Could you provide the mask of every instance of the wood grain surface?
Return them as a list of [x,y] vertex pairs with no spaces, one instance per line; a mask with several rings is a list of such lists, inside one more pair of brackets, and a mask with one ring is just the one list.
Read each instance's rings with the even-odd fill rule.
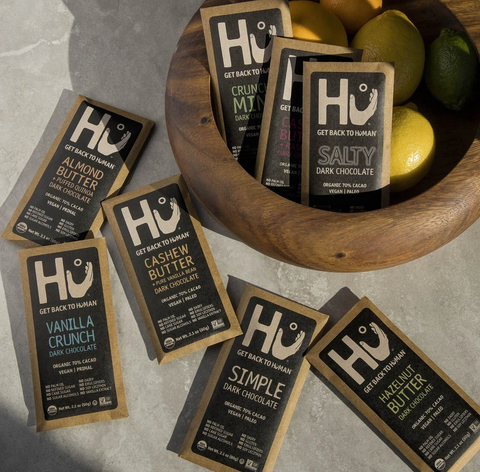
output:
[[[200,15],[198,11],[183,33],[170,66],[166,92],[166,119],[170,141],[175,157],[189,188],[214,218],[248,245],[273,258],[296,265],[325,271],[346,272],[366,271],[390,267],[419,258],[448,243],[469,227],[480,215],[480,131],[480,105],[474,103],[468,111],[460,113],[450,112],[434,101],[422,83],[412,99],[432,123],[437,137],[437,151],[434,164],[428,176],[414,188],[401,194],[393,195],[391,207],[365,213],[341,214],[314,209],[291,202],[275,194],[246,173],[235,160],[222,139],[215,124],[210,95],[210,79]],[[480,50],[480,0],[394,0],[384,2],[384,9],[396,8],[406,13],[419,29],[427,47],[444,27],[464,28],[476,46]],[[224,0],[207,0],[204,7],[228,3]]]

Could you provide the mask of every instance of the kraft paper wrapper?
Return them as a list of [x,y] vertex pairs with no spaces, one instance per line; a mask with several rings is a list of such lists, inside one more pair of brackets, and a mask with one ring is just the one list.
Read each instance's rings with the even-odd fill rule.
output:
[[[229,340],[223,344],[194,418],[181,448],[179,456],[194,463],[216,472],[228,472],[238,470],[192,452],[192,445],[223,368],[235,340]],[[316,321],[317,325],[312,336],[312,343],[328,320],[328,316],[315,310],[248,284],[239,303],[237,311],[240,322],[243,318],[249,302],[252,297],[258,297],[284,307]],[[264,467],[263,472],[272,471],[302,388],[310,367],[308,362],[304,359],[287,403]]]
[[[108,196],[112,196],[117,195],[145,144],[148,137],[155,124],[153,121],[144,118],[119,109],[88,98],[79,94],[41,164],[24,195],[20,201],[11,218],[1,235],[5,239],[15,242],[24,247],[37,247],[41,245],[29,239],[16,234],[13,231],[14,225],[26,207],[47,167],[52,159],[81,103],[85,101],[95,107],[99,107],[138,122],[142,124],[142,129],[136,141],[109,191]],[[89,229],[90,231],[88,238],[93,237],[97,234],[104,220],[104,216],[100,206],[97,215]]]
[[273,43],[269,79],[263,113],[262,126],[260,134],[255,173],[255,178],[261,182],[265,163],[268,139],[276,91],[280,72],[279,68],[281,55],[284,49],[293,49],[308,52],[312,54],[350,57],[355,61],[361,61],[363,51],[361,50],[320,43],[280,37],[273,37]]
[[[18,251],[25,307],[26,321],[29,345],[36,416],[37,432],[47,431],[72,426],[119,419],[128,417],[128,413],[122,372],[117,341],[117,336],[108,266],[108,256],[106,243],[104,238],[87,240]],[[46,420],[44,414],[34,326],[31,300],[29,279],[27,269],[27,259],[32,256],[61,252],[93,247],[98,250],[105,308],[110,344],[115,385],[118,403],[117,408],[101,412],[83,414],[65,418]]]
[[[402,438],[398,435],[342,380],[320,359],[319,355],[329,344],[363,309],[368,308],[416,354],[443,380],[475,411],[480,414],[480,407],[428,357],[366,297],[363,297],[339,322],[310,349],[306,356],[307,360],[339,390],[377,429],[384,436],[421,472],[435,472],[414,450],[404,442]],[[480,438],[478,438],[450,468],[448,472],[459,472],[466,464],[480,449]]]
[[[171,177],[119,196],[105,200],[102,204],[122,257],[126,269],[155,351],[159,364],[164,364],[178,358],[201,349],[237,336],[242,333],[238,320],[220,276],[197,214],[192,202],[188,189],[180,173]],[[229,329],[199,340],[173,351],[165,352],[159,340],[146,302],[136,275],[135,271],[113,210],[116,205],[170,185],[177,184],[180,190],[205,257],[215,285],[230,323]]]
[[284,0],[260,0],[241,3],[229,4],[214,7],[202,8],[200,9],[204,31],[206,47],[214,97],[213,103],[218,127],[223,139],[226,140],[225,127],[221,102],[220,92],[216,67],[214,51],[210,28],[210,18],[220,16],[245,12],[258,11],[276,8],[281,9],[284,32],[284,36],[288,37],[292,37],[292,31],[290,13],[288,3]]
[[[334,72],[379,72],[385,74],[385,102],[383,128],[384,132],[383,139],[382,168],[381,180],[382,192],[382,207],[387,206],[389,199],[390,167],[391,138],[392,126],[393,102],[394,72],[394,68],[393,64],[385,62],[365,62],[343,63],[330,63],[323,62],[319,63],[304,63],[303,125],[302,146],[302,204],[309,206],[310,166],[310,160],[311,150],[310,151],[311,84],[310,75],[317,71]],[[356,196],[352,193],[352,201],[354,202]]]

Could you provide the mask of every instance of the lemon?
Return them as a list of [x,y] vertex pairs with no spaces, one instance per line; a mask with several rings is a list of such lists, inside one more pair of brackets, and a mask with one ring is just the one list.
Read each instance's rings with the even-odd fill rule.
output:
[[439,36],[431,45],[428,51],[425,72],[425,78],[427,86],[431,93],[436,98],[446,107],[453,110],[461,110],[474,94],[479,72],[479,64],[476,51],[465,33],[446,28],[441,31]]
[[344,26],[348,35],[353,35],[365,24],[380,13],[382,9],[382,0],[321,0],[321,5],[336,15],[340,20]]
[[391,145],[391,175],[390,186],[391,192],[399,192],[408,189],[417,183],[426,175],[430,168],[434,158],[435,152],[435,137],[433,129],[429,121],[420,113],[411,107],[412,103],[407,106],[398,106],[393,108],[392,134]]
[[293,1],[289,3],[292,22],[293,36],[296,39],[312,41],[347,47],[348,43],[347,35],[344,27],[340,20],[332,13],[319,4],[308,1]]
[[415,91],[421,81],[425,62],[425,49],[423,40],[418,30],[405,14],[397,10],[388,10],[382,14],[372,19],[361,28],[352,40],[351,47],[364,50],[362,61],[367,62],[395,62],[394,105],[399,105],[407,101]]

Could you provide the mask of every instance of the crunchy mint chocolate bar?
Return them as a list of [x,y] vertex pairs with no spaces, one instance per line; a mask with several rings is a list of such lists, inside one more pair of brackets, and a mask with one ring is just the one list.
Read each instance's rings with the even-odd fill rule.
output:
[[250,174],[254,174],[260,129],[262,120],[272,47],[272,37],[277,36],[292,36],[289,3],[283,0],[258,0],[201,9],[201,12],[214,95],[214,101],[218,126],[229,148],[236,159]]

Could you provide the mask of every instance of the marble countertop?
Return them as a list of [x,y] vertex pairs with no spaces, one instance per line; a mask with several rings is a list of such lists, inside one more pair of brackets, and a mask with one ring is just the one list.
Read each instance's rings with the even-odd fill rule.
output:
[[[40,163],[77,93],[157,121],[157,126],[125,190],[131,190],[179,172],[169,145],[164,116],[164,93],[169,62],[184,28],[202,0],[89,0],[1,0],[0,7],[0,212],[1,228],[5,226]],[[18,245],[0,240],[1,261],[0,308],[0,358],[2,385],[0,392],[0,469],[6,471],[196,471],[202,469],[177,457],[178,449],[203,389],[217,349],[197,352],[159,367],[110,229],[106,223],[102,228],[110,253],[110,267],[120,351],[130,418],[43,433],[36,433],[31,372],[17,255]],[[413,262],[378,272],[348,274],[326,273],[298,268],[264,256],[229,235],[197,204],[201,219],[218,268],[232,298],[236,302],[246,281],[301,303],[337,316],[358,298],[366,295],[473,399],[480,403],[480,291],[477,284],[480,277],[480,221],[442,249]],[[413,469],[322,377],[310,370],[276,464],[275,471],[376,472],[401,472]],[[480,453],[463,469],[467,472],[480,471]]]

